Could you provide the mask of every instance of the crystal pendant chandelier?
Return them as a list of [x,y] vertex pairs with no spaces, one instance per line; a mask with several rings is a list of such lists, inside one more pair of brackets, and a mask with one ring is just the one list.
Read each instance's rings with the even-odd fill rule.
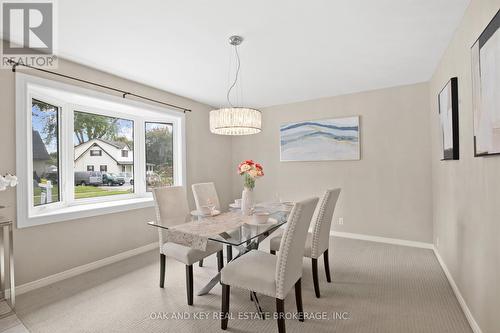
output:
[[237,82],[240,68],[240,60],[237,47],[242,43],[243,39],[241,36],[231,36],[229,39],[230,44],[234,46],[237,60],[237,68],[235,78],[226,95],[228,103],[230,107],[210,111],[210,129],[212,133],[222,135],[247,135],[259,133],[261,130],[261,111],[252,108],[242,107],[234,107],[230,100],[230,94]]

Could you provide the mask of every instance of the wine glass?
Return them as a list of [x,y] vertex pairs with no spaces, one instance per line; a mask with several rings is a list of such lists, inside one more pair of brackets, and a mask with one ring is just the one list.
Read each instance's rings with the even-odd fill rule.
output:
[[210,211],[210,215],[214,215],[215,210],[216,206],[215,205],[210,198],[209,200],[208,198],[207,203],[208,208],[209,206]]

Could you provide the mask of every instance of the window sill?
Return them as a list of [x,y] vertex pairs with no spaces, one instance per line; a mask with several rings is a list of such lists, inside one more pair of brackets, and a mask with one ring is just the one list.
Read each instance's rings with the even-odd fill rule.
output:
[[20,228],[51,223],[78,219],[115,213],[155,206],[153,197],[142,197],[138,198],[120,200],[103,202],[59,208],[52,211],[28,217],[25,221],[18,221],[17,227]]

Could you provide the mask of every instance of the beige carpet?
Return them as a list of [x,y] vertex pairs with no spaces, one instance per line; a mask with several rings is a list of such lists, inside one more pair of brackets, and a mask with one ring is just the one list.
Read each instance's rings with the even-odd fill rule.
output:
[[[12,314],[9,305],[5,301],[1,301],[0,304],[0,319],[0,333],[28,333],[27,329],[24,326],[19,320],[17,316],[13,312]],[[9,313],[9,315],[5,314]]]
[[[326,283],[322,262],[320,266],[321,300],[314,297],[309,260],[304,259],[303,287],[304,311],[322,316],[326,315],[329,319],[310,319],[302,323],[295,320],[286,320],[287,332],[362,332],[399,333],[422,332],[451,333],[472,332],[465,317],[432,251],[407,247],[333,237],[331,254],[332,284]],[[19,318],[31,332],[215,332],[221,332],[219,320],[212,319],[213,313],[220,310],[221,287],[217,285],[209,295],[194,298],[194,307],[186,306],[184,265],[167,260],[167,277],[165,289],[158,288],[158,256],[156,252],[150,252],[19,296],[17,310]],[[274,320],[234,319],[229,321],[229,332],[274,332],[278,330]],[[239,315],[252,317],[255,308],[247,292],[233,288],[231,295],[231,311],[235,318]],[[195,291],[203,286],[216,271],[215,258],[210,258],[204,268],[195,267]],[[264,311],[274,311],[274,299],[262,296],[260,298]],[[296,309],[293,292],[286,298],[285,309],[294,313]],[[176,313],[192,319],[156,319],[159,313],[170,318]],[[332,319],[335,314],[349,319]]]

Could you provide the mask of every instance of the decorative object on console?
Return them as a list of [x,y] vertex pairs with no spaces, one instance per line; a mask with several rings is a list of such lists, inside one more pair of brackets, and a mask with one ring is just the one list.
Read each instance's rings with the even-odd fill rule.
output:
[[16,176],[14,175],[8,174],[4,176],[0,175],[0,191],[4,191],[7,190],[8,187],[13,187],[17,186],[18,180]]
[[210,129],[212,133],[222,135],[247,135],[259,133],[261,130],[261,112],[257,109],[245,107],[235,107],[230,100],[230,95],[231,91],[235,86],[237,82],[240,69],[240,59],[237,47],[243,42],[243,37],[234,35],[236,36],[230,36],[229,41],[233,47],[234,45],[237,62],[237,67],[234,81],[228,91],[226,96],[229,107],[210,111],[209,122],[210,120]]
[[360,160],[359,116],[339,118],[306,121],[283,124],[280,128],[280,143],[281,161],[313,161],[336,160]]
[[[17,186],[18,180],[16,176],[14,175],[8,174],[4,176],[2,175],[0,175],[0,192],[3,191],[7,190],[9,187],[13,187]],[[0,210],[1,210],[7,207],[1,205],[0,206]],[[0,219],[4,217],[1,214],[0,213]]]
[[263,167],[258,163],[256,163],[252,160],[245,160],[238,165],[238,174],[244,176],[244,189],[242,193],[241,206],[241,210],[244,215],[250,215],[254,203],[253,196],[253,190],[255,186],[255,180],[260,177],[264,176]]
[[452,77],[438,95],[439,114],[442,134],[442,145],[443,151],[442,160],[459,160],[459,124],[458,120],[459,114],[458,107],[458,81],[457,77]]
[[474,156],[481,156],[500,154],[500,48],[500,11],[498,11],[492,20],[481,34],[472,47],[472,74],[473,96],[474,130]]

